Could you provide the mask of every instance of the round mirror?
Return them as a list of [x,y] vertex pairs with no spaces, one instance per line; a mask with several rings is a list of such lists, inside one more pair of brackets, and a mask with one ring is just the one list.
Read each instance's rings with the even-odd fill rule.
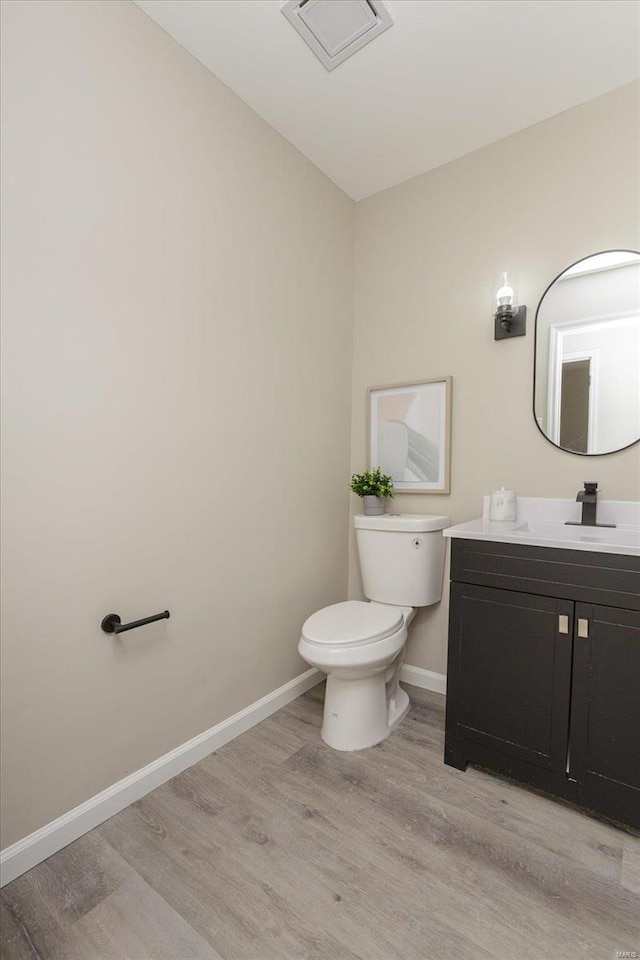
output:
[[618,451],[640,440],[640,252],[615,250],[589,256],[568,267],[548,287],[538,305],[535,328],[534,389],[534,416],[539,429],[548,440],[563,450],[582,455],[602,455]]

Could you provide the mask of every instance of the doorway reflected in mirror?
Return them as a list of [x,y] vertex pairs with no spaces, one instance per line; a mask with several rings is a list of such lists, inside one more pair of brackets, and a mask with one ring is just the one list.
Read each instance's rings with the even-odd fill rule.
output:
[[596,254],[579,261],[561,273],[545,291],[536,314],[534,377],[534,414],[537,425],[548,440],[566,451],[584,455],[602,455],[623,449],[640,440],[640,252],[617,250]]

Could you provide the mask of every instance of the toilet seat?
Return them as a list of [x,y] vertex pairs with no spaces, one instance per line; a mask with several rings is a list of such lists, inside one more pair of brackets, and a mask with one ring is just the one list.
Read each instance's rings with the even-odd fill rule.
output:
[[403,626],[404,620],[402,611],[398,608],[372,602],[354,601],[345,601],[322,609],[309,617],[302,626],[302,637],[310,643],[343,647],[359,646],[381,640],[393,635]]

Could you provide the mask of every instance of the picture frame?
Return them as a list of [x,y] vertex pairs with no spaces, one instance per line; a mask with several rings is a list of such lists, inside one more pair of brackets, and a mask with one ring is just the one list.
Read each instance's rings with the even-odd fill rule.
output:
[[405,493],[450,494],[452,376],[371,387],[367,389],[367,429],[369,470],[377,467],[392,477],[395,491]]

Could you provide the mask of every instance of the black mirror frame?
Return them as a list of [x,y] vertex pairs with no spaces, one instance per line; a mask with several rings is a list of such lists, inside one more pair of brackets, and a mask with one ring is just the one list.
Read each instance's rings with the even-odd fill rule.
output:
[[623,447],[601,453],[585,453],[569,450],[552,441],[544,432],[538,423],[535,406],[536,394],[537,343],[538,317],[540,309],[547,294],[556,282],[570,269],[580,263],[592,257],[607,253],[631,253],[640,257],[640,251],[633,250],[626,248],[614,248],[596,252],[580,258],[576,261],[563,269],[548,285],[538,303],[536,310],[534,328],[534,353],[533,376],[533,390],[532,411],[534,422],[540,433],[548,443],[557,449],[570,455],[586,457],[595,457],[608,456],[628,449],[640,442],[640,437]]

